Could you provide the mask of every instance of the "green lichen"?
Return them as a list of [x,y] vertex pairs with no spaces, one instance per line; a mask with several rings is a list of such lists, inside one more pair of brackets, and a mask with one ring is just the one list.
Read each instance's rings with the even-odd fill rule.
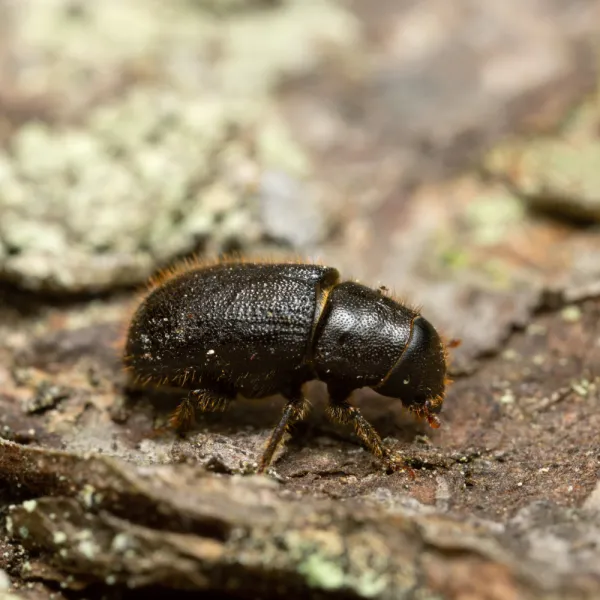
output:
[[375,598],[389,587],[389,578],[372,570],[367,570],[354,574],[345,570],[342,566],[340,557],[334,558],[322,554],[316,553],[308,556],[298,564],[298,570],[306,579],[307,585],[324,590],[336,590],[351,589],[364,598]]
[[555,136],[541,136],[530,139],[513,141],[495,149],[486,159],[486,169],[510,182],[530,206],[548,211],[567,218],[600,221],[600,137],[598,133],[600,125],[600,101],[595,100],[584,105],[566,122],[564,127]]
[[[15,138],[10,152],[0,153],[0,238],[9,252],[0,258],[0,270],[8,277],[27,287],[76,290],[139,282],[147,277],[155,266],[199,247],[216,254],[233,246],[242,249],[261,243],[263,234],[256,206],[255,190],[262,172],[274,167],[297,173],[308,164],[301,151],[294,146],[282,122],[267,116],[251,103],[240,108],[238,103],[139,88],[121,101],[94,111],[85,126],[58,131],[41,124],[25,126]],[[259,132],[261,119],[272,120],[268,128],[279,140],[287,140],[290,153],[280,152],[275,162],[267,151],[256,154],[244,138],[252,126]]]
[[561,316],[564,321],[570,323],[574,323],[578,322],[581,318],[582,314],[581,308],[576,305],[570,305],[563,308],[561,312]]
[[278,7],[282,5],[285,0],[188,0],[191,5],[200,9],[211,11],[218,14],[225,14],[233,12],[239,12],[243,10],[273,7]]
[[390,577],[385,575],[388,564],[388,558],[377,555],[377,540],[343,540],[336,534],[325,530],[317,531],[305,530],[302,535],[296,533],[285,535],[285,541],[290,555],[296,560],[298,572],[304,576],[307,584],[314,588],[325,590],[352,590],[361,597],[368,598],[376,597],[390,588]]
[[307,557],[298,567],[299,572],[303,574],[306,578],[307,583],[311,586],[327,590],[333,590],[342,588],[346,582],[346,577],[344,571],[337,562],[316,554]]
[[524,209],[522,204],[517,198],[510,194],[498,191],[484,196],[477,197],[469,206],[466,213],[467,222],[471,230],[471,237],[475,243],[483,245],[492,245],[501,242],[511,230],[524,219]]
[[591,391],[595,390],[595,385],[587,379],[583,378],[582,379],[571,382],[571,389],[582,398],[589,396]]
[[[340,3],[330,0],[289,0],[276,9],[270,9],[248,13],[242,17],[230,20],[226,29],[216,24],[215,35],[223,51],[217,75],[222,89],[236,93],[254,93],[272,89],[280,80],[283,75],[290,76],[306,73],[318,66],[320,55],[319,49],[326,47],[344,49],[359,47],[360,34],[357,21]],[[263,35],[266,30],[270,35]]]
[[502,246],[506,239],[525,223],[525,209],[521,201],[515,196],[498,187],[483,187],[479,186],[470,189],[471,198],[462,211],[455,217],[456,221],[451,225],[446,224],[431,234],[429,248],[431,271],[435,276],[448,277],[450,271],[454,272],[454,277],[472,280],[498,290],[511,290],[518,284],[519,273],[515,273],[514,266],[502,253],[497,251],[497,246]]
[[62,531],[55,531],[53,535],[53,541],[56,545],[60,545],[66,542],[68,538],[66,533]]
[[[14,96],[38,95],[64,98],[57,113],[77,118],[77,125],[61,126],[30,122],[14,133],[9,149],[0,153],[0,276],[32,289],[87,291],[138,283],[174,257],[199,249],[214,254],[233,249],[262,249],[272,239],[262,228],[256,195],[262,173],[272,169],[294,180],[312,176],[311,163],[275,110],[270,96],[281,79],[316,69],[326,49],[353,51],[361,36],[355,19],[343,5],[333,0],[270,2],[249,1],[228,3],[227,11],[215,14],[215,2],[115,0],[93,3],[74,3],[70,0],[41,3],[26,1],[11,6],[11,44],[17,63],[24,59],[28,67],[16,71]],[[122,85],[126,75],[131,75],[130,87]]]
[[[16,84],[24,93],[61,91],[61,97],[90,99],[94,91],[120,87],[123,73],[150,75],[168,85],[204,92],[207,87],[223,95],[242,93],[250,98],[269,93],[282,76],[306,72],[318,65],[324,47],[346,50],[356,47],[360,38],[358,23],[349,10],[335,0],[288,0],[284,2],[259,0],[173,0],[167,3],[156,0],[104,0],[100,2],[74,2],[70,0],[56,0],[47,3],[25,0],[11,6],[11,38],[18,53],[26,59],[26,68],[18,71]],[[214,48],[218,48],[219,61],[214,59]]]
[[356,578],[355,583],[355,587],[357,591],[362,597],[369,598],[374,598],[386,590],[389,584],[389,578],[379,573],[371,572],[365,572]]

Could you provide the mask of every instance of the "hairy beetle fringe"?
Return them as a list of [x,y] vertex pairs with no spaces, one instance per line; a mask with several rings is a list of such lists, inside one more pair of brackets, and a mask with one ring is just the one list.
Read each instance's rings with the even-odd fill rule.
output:
[[[401,304],[418,315],[421,315],[423,306],[420,304],[416,304],[408,299],[407,297],[397,293],[395,289],[390,289],[386,286],[380,283],[376,288],[379,292],[381,294],[393,300],[399,304]],[[357,279],[349,279],[357,283],[364,283]]]
[[[171,266],[161,270],[149,279],[146,289],[146,294],[160,287],[170,280],[175,278],[180,275],[198,269],[204,269],[215,266],[225,264],[303,264],[307,262],[307,258],[297,254],[292,257],[287,258],[274,256],[245,254],[233,252],[213,257],[203,257],[199,255],[193,255],[176,262]],[[310,264],[323,265],[322,261],[318,259],[310,259]]]

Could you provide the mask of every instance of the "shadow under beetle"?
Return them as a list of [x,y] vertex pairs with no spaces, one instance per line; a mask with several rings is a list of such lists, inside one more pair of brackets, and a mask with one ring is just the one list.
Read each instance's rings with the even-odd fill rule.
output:
[[357,435],[373,454],[389,461],[390,456],[374,428],[348,400],[353,390],[367,386],[384,396],[400,399],[408,409],[437,428],[447,382],[446,349],[434,327],[416,311],[387,296],[383,288],[375,290],[352,281],[342,281],[336,268],[313,264],[253,262],[224,260],[210,265],[187,263],[155,281],[137,309],[129,326],[124,354],[125,366],[141,384],[168,385],[188,390],[188,394],[172,417],[172,424],[183,432],[193,423],[195,406],[204,411],[223,410],[238,393],[247,398],[261,398],[279,393],[288,400],[280,420],[274,429],[259,464],[259,473],[267,468],[289,425],[303,417],[308,404],[302,393],[303,383],[316,378],[326,383],[330,399],[327,414],[335,421],[352,424]]

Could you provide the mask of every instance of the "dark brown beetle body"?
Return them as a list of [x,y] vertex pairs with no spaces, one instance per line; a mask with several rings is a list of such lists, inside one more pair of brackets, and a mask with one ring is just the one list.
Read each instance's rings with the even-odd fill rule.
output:
[[124,362],[141,382],[172,385],[189,390],[188,398],[182,403],[174,417],[175,425],[182,429],[188,427],[193,417],[193,398],[202,410],[222,408],[239,393],[248,398],[260,398],[279,393],[288,399],[281,421],[275,429],[261,462],[260,471],[267,467],[288,425],[303,416],[306,404],[301,391],[302,385],[309,380],[320,379],[327,384],[330,397],[329,415],[337,421],[353,423],[360,438],[378,457],[387,456],[378,434],[348,399],[353,390],[367,386],[384,395],[401,399],[404,405],[436,426],[446,385],[446,357],[444,345],[434,328],[419,314],[383,293],[352,281],[340,282],[337,269],[313,264],[226,262],[180,269],[155,286],[141,303],[131,322],[127,338]]

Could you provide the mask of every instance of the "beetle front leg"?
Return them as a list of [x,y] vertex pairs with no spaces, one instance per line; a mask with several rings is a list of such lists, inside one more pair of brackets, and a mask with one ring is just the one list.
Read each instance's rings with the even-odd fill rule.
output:
[[297,393],[293,394],[285,406],[279,422],[272,432],[264,452],[261,458],[257,473],[263,473],[270,464],[274,454],[288,428],[295,422],[304,418],[308,408],[308,403],[299,389]]
[[372,454],[383,461],[388,469],[395,471],[401,468],[407,468],[411,477],[414,478],[414,471],[401,459],[394,457],[391,453],[383,444],[381,438],[372,425],[364,418],[359,409],[353,406],[348,402],[348,398],[351,392],[345,390],[341,390],[328,386],[330,397],[330,405],[328,406],[326,414],[332,421],[344,424],[352,424],[357,436]]
[[348,400],[331,402],[327,409],[327,415],[332,421],[344,424],[352,424],[356,434],[363,443],[373,454],[379,458],[389,458],[389,453],[383,445],[381,438],[374,428],[364,417],[357,408],[349,404]]

